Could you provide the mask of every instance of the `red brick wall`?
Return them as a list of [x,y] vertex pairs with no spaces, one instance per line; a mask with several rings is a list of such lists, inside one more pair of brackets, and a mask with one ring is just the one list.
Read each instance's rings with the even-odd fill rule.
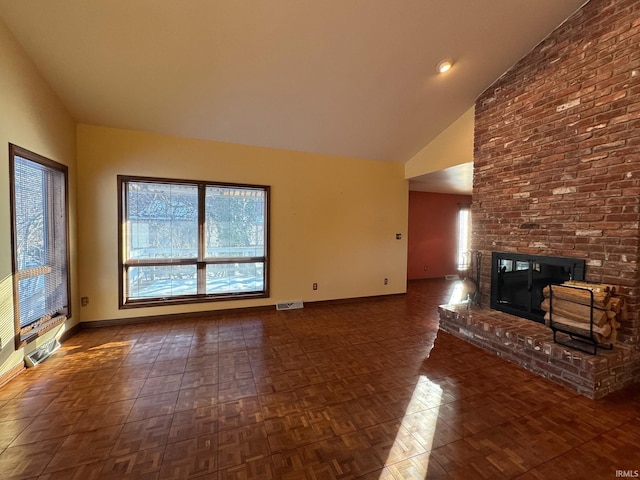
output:
[[592,0],[563,24],[480,96],[476,102],[474,184],[472,210],[473,227],[472,247],[484,253],[481,288],[483,305],[487,305],[490,288],[490,251],[501,251],[577,257],[587,259],[586,280],[620,285],[628,300],[630,317],[620,329],[620,341],[639,343],[640,273],[639,269],[640,228],[640,2],[636,0]]

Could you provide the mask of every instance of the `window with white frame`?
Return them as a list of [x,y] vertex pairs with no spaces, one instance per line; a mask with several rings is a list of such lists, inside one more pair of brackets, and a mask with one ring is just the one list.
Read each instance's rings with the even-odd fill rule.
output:
[[12,264],[14,283],[14,310],[17,346],[34,339],[49,328],[63,322],[70,314],[69,300],[70,296],[67,203],[67,167],[51,160],[14,145],[10,145],[10,193],[12,224]]
[[268,296],[268,224],[269,186],[225,184],[211,182],[119,176],[120,205],[120,307],[129,307]]

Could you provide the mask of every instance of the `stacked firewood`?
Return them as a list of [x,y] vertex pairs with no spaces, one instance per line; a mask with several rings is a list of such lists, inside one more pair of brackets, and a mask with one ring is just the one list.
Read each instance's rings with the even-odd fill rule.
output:
[[[568,332],[589,337],[591,330],[590,324],[593,322],[592,330],[594,339],[601,344],[614,344],[617,337],[617,330],[620,325],[620,320],[626,319],[625,299],[617,294],[618,288],[612,285],[590,283],[575,281],[567,281],[560,285],[548,286],[543,289],[544,298],[541,307],[546,313],[544,318],[549,327],[552,321],[554,326]],[[550,300],[551,291],[553,296]]]

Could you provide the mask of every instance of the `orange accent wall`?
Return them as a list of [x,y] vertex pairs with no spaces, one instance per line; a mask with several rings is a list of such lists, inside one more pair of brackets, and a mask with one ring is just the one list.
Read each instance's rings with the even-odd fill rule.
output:
[[408,279],[415,279],[443,277],[448,274],[457,274],[456,258],[457,242],[457,215],[460,204],[471,205],[471,196],[409,191],[408,250],[408,264],[407,273]]

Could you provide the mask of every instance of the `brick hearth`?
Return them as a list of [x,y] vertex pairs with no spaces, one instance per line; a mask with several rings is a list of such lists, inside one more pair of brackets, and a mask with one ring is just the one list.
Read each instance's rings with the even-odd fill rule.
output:
[[598,350],[597,355],[593,355],[569,348],[553,342],[551,329],[542,324],[519,318],[505,313],[478,307],[469,309],[466,304],[440,306],[440,326],[442,330],[492,352],[533,372],[571,389],[590,398],[600,398],[610,393],[640,381],[640,351],[629,345],[616,345],[613,350]]

